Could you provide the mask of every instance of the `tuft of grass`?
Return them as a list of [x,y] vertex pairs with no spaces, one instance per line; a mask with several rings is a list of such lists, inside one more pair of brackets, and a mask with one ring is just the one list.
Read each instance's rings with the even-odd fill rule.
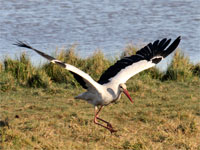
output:
[[131,44],[128,44],[125,48],[123,52],[122,53],[120,58],[126,57],[132,55],[136,54],[136,53],[138,49],[137,47]]
[[199,77],[200,79],[200,63],[197,64],[192,66],[192,71],[194,75]]
[[0,91],[7,92],[5,91],[11,90],[15,90],[16,88],[15,89],[16,85],[16,81],[15,78],[9,73],[3,72],[1,73],[0,74]]
[[[111,62],[107,59],[106,59],[101,51],[98,51],[96,52],[91,56],[86,59],[83,59],[77,56],[74,51],[74,48],[69,48],[71,49],[63,50],[56,56],[57,59],[69,64],[73,65],[89,74],[95,79],[97,80],[102,73],[110,66]],[[65,83],[69,85],[77,87],[78,86],[79,86],[75,79],[74,79],[72,74],[68,71],[54,64],[48,64],[50,63],[46,64],[42,67],[50,78],[55,82],[58,83]]]
[[[45,71],[50,78],[52,80],[57,83],[64,83],[69,84],[76,85],[76,82],[77,81],[73,80],[73,75],[66,70],[61,67],[51,63],[48,63],[43,65],[42,69],[45,70]],[[75,54],[74,49],[74,47],[72,47],[66,50],[64,50],[64,49],[60,51],[60,53],[55,56],[57,59],[69,64],[77,66],[76,65],[82,60]]]
[[46,75],[48,74],[44,73],[46,72],[42,70],[37,70],[33,72],[31,76],[27,79],[27,83],[25,84],[29,87],[38,88],[42,87],[40,88],[46,88],[50,87],[50,86],[52,82],[50,79],[50,77]]
[[45,88],[50,86],[51,82],[50,79],[43,70],[37,69],[33,67],[31,63],[29,58],[27,57],[25,53],[22,53],[18,59],[14,60],[10,58],[6,58],[4,61],[4,66],[5,70],[4,72],[9,74],[12,75],[19,85],[37,88],[41,87]]
[[150,68],[146,70],[141,72],[140,75],[143,76],[145,77],[143,78],[155,79],[162,80],[162,79],[164,75],[164,73],[160,71],[160,70],[155,67],[151,67],[153,68]]
[[90,57],[85,60],[85,64],[84,68],[81,68],[84,70],[89,74],[96,80],[98,80],[98,79],[105,70],[111,65],[111,61],[109,61],[109,60],[105,58],[104,54],[100,51],[95,52],[91,57]]
[[184,55],[181,51],[176,51],[174,55],[173,59],[171,63],[167,69],[167,70],[164,76],[163,75],[163,80],[170,80],[181,81],[185,81],[193,79],[192,66],[192,65],[189,60],[189,58]]
[[4,60],[4,64],[5,72],[7,72],[13,75],[13,76],[18,82],[19,83],[23,85],[26,85],[26,82],[27,80],[31,75],[33,71],[33,68],[31,64],[30,60],[26,55],[25,53],[22,53],[19,59],[18,57],[17,60],[12,60],[11,58],[7,58]]

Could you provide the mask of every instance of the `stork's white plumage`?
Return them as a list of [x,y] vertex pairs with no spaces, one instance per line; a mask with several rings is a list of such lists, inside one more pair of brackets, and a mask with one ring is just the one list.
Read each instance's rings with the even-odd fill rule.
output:
[[[163,39],[160,41],[158,40],[152,43],[150,43],[143,48],[139,50],[136,54],[128,57],[124,57],[124,58],[116,62],[114,65],[110,67],[103,73],[98,82],[94,81],[88,74],[73,66],[60,61],[34,48],[27,44],[20,41],[15,45],[31,49],[52,62],[70,71],[74,75],[75,79],[79,82],[81,86],[87,90],[87,91],[75,97],[76,98],[85,100],[90,103],[94,105],[95,111],[94,123],[99,125],[107,129],[111,132],[116,132],[110,123],[98,117],[99,112],[101,111],[102,107],[107,105],[119,99],[120,99],[122,91],[128,98],[132,102],[133,102],[126,88],[125,84],[127,80],[136,74],[144,70],[154,66],[171,53],[176,49],[180,42],[181,38],[179,37],[169,46],[171,39]],[[107,126],[101,124],[96,120],[99,120],[107,124]]]

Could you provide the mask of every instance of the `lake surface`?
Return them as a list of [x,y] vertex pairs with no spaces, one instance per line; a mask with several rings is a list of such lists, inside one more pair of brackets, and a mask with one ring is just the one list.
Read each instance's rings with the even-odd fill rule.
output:
[[[123,0],[119,1],[103,0],[75,0],[71,1],[55,0],[45,1],[47,0],[6,0],[8,1],[0,0],[0,59],[6,55],[13,56],[25,50],[12,45],[14,43],[18,40],[26,41],[32,46],[50,54],[57,48],[68,47],[73,44],[77,44],[77,52],[80,56],[85,57],[91,55],[95,50],[100,49],[103,51],[106,56],[111,57],[118,56],[129,43],[137,44],[139,46],[149,42],[166,37],[174,39],[181,34],[182,40],[179,47],[188,55],[191,61],[195,63],[200,62],[200,0],[194,0]],[[26,51],[31,57],[34,62],[42,61],[42,58],[37,54],[29,50]]]

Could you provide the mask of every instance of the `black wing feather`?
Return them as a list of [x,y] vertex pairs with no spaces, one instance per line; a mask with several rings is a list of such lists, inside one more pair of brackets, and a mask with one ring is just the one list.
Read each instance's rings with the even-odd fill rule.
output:
[[162,59],[166,57],[172,52],[176,49],[180,42],[181,38],[180,35],[167,49],[167,47],[169,44],[171,40],[172,39],[168,39],[168,40],[165,38],[161,40],[162,41],[157,40],[153,43],[154,44],[150,43],[143,48],[136,52],[136,55],[129,56],[122,59],[118,61],[112,66],[107,69],[102,75],[99,80],[98,83],[103,84],[108,83],[110,78],[114,77],[117,73],[128,66],[132,65],[132,64],[142,60],[153,61],[151,62],[156,64],[159,63]]
[[164,58],[167,57],[170,53],[174,51],[180,42],[181,39],[180,35],[167,49],[168,50],[163,51],[162,55]]

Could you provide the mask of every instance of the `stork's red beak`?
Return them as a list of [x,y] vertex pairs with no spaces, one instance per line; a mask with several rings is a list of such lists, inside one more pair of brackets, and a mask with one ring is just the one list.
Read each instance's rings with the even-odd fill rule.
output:
[[125,88],[123,92],[126,96],[127,96],[132,103],[133,103],[133,101],[128,92]]

